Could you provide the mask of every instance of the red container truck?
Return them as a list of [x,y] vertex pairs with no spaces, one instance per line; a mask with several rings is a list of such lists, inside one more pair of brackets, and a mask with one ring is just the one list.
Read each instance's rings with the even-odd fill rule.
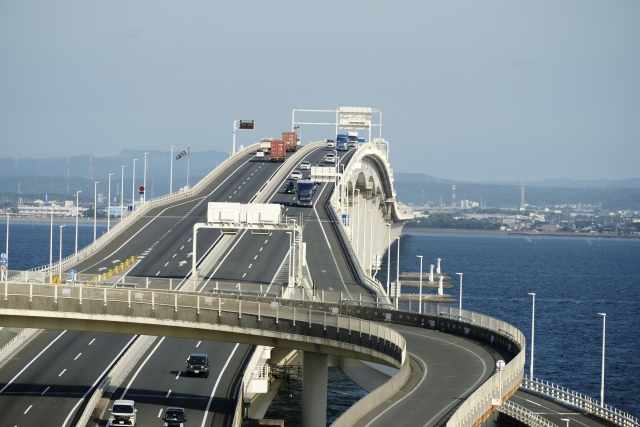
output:
[[284,162],[286,157],[286,145],[285,141],[281,140],[274,140],[271,142],[270,157],[272,162]]
[[297,136],[296,132],[282,132],[282,140],[285,141],[286,145],[286,151],[291,151],[295,152],[297,149]]

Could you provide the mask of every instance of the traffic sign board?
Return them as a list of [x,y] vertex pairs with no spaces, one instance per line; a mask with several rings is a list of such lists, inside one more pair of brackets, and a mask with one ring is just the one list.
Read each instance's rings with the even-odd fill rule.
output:
[[70,270],[69,270],[68,274],[69,278],[74,279],[75,279],[75,277],[77,273],[77,271],[72,269]]
[[0,264],[0,270],[3,271],[7,271],[8,269],[7,265],[5,264]]
[[141,186],[140,184],[139,189],[140,194],[144,194],[145,188],[142,184]]

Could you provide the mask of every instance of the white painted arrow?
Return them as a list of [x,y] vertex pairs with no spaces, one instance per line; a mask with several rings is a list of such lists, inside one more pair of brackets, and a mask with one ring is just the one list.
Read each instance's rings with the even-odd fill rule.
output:
[[191,252],[186,255],[188,259],[190,257],[191,257],[193,253]]
[[114,264],[118,263],[121,261],[119,260],[112,260],[111,262]]
[[107,270],[107,268],[106,267],[102,267],[97,270],[100,271]]
[[183,261],[185,260],[179,262],[179,266],[182,266],[187,263],[187,261]]

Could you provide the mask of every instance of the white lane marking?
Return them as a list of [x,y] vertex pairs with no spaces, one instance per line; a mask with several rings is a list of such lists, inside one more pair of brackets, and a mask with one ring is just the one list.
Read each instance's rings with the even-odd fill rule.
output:
[[183,260],[178,263],[180,267],[187,263],[187,261]]
[[157,276],[159,275],[161,271],[159,271],[154,275]]
[[41,394],[41,396],[45,394],[50,388],[50,386],[46,388]]
[[177,374],[175,379],[177,379],[175,380],[179,379],[181,372],[182,371],[178,371],[178,374]]
[[240,189],[242,187],[240,186],[237,188]]
[[164,266],[166,267],[169,263],[170,262],[166,262]]
[[[227,258],[231,253],[237,245],[248,230],[246,229],[245,229],[240,236],[231,247],[227,252],[220,262],[219,262],[217,267],[210,273],[209,274],[209,278],[210,278],[214,277],[219,268],[222,266]],[[208,283],[208,280],[201,288],[198,292],[202,292]]]
[[252,266],[252,264],[250,264],[248,268],[250,269]]
[[25,410],[24,414],[26,415],[30,409],[31,409],[33,405],[31,405]]
[[[286,208],[285,211],[288,211],[289,209],[290,208]],[[294,199],[295,201],[295,198]]]
[[172,390],[170,389],[165,397],[166,398],[168,398]]
[[[556,411],[551,408],[525,398],[524,398],[520,396],[514,395],[509,399],[519,399],[533,404],[539,406],[552,412],[553,412],[553,414],[549,413],[548,415],[580,415],[579,413],[563,413]],[[584,423],[577,419],[569,417],[569,419],[575,422],[584,426],[588,425]],[[547,414],[541,412],[537,412],[533,411],[533,412],[538,414],[539,415],[547,415]]]
[[93,345],[91,344],[95,341],[95,337],[94,339],[92,339],[90,343],[87,345]]
[[59,377],[63,375],[64,373],[64,371],[65,373],[67,369],[65,369],[67,368],[63,369],[63,371],[58,375]]
[[265,240],[265,244],[269,241],[267,240],[269,239]]
[[214,386],[207,404],[201,427],[205,427],[206,422],[209,411],[213,398],[222,376],[224,373],[227,367],[239,345],[240,344],[236,344],[229,356],[218,377]]
[[176,254],[178,253],[174,254],[172,258],[174,258],[178,255]]
[[81,355],[83,353],[79,353],[74,359],[74,361],[78,359]]
[[68,331],[65,331],[67,330],[63,331],[47,346],[34,358],[17,374],[1,389],[0,390],[0,394],[10,385],[36,360],[48,349],[63,335]]
[[257,259],[258,255],[255,255],[254,260]]
[[189,237],[188,242],[191,242],[192,238],[190,238]]
[[236,194],[237,193],[237,189],[236,192],[235,190],[233,194]]
[[159,411],[158,416],[158,418],[160,418],[163,410],[162,407]]
[[125,398],[126,395],[137,376],[140,372],[144,366],[152,356],[161,344],[164,341],[165,337],[162,337],[162,338],[147,357],[142,364],[141,364],[123,392],[122,396],[120,398],[121,400]]
[[229,196],[229,199],[233,198],[231,197],[233,196]]
[[138,335],[134,335],[120,351],[104,370],[97,378],[93,384],[88,389],[82,397],[78,401],[71,410],[64,422],[63,421],[62,427],[66,427],[69,421],[73,415],[75,415],[78,408],[84,401],[89,393],[91,393],[101,379],[111,370],[113,366],[116,362],[130,345],[134,341]]
[[198,341],[197,345],[196,343],[196,348],[198,348],[201,343],[201,341]]
[[259,249],[260,253],[263,249],[263,247],[262,247]]
[[184,247],[184,244],[180,249],[181,251]]
[[245,272],[242,277],[243,279],[245,277],[247,273]]

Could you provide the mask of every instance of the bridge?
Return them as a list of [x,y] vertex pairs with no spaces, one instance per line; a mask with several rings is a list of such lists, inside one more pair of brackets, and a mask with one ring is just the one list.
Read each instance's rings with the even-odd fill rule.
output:
[[[424,302],[422,315],[391,309],[385,286],[374,278],[384,252],[410,214],[395,200],[392,171],[387,159],[388,143],[380,139],[343,154],[338,171],[321,185],[313,209],[296,207],[291,196],[278,192],[292,169],[303,159],[318,165],[327,151],[322,143],[309,144],[278,165],[254,157],[255,145],[239,151],[190,190],[146,202],[98,241],[58,265],[46,266],[30,273],[10,274],[0,298],[0,322],[3,326],[31,328],[21,335],[28,344],[0,370],[2,406],[8,419],[24,420],[20,425],[86,425],[108,397],[128,396],[138,402],[138,420],[155,420],[166,405],[187,406],[191,423],[204,425],[239,425],[245,415],[258,418],[268,404],[269,386],[265,370],[266,363],[303,364],[303,425],[326,425],[326,367],[335,363],[371,392],[333,424],[338,425],[387,425],[390,419],[407,424],[466,426],[492,421],[492,415],[499,407],[502,415],[535,426],[545,421],[526,408],[536,399],[517,390],[524,377],[525,342],[521,333],[507,323],[478,314]],[[276,231],[261,235],[245,231],[232,236],[205,229],[199,230],[196,251],[192,250],[193,224],[206,222],[208,201],[280,203],[289,217],[303,220],[302,239]],[[188,353],[201,351],[212,355],[211,375],[217,378],[214,383],[180,376]],[[59,285],[32,282],[38,277],[49,283],[56,273],[72,267],[80,273],[75,284]],[[600,417],[638,423],[610,408],[594,408]],[[527,378],[526,387],[541,394],[558,395],[552,388]],[[376,369],[367,369],[361,361],[375,362]],[[299,272],[294,286],[290,282],[292,270]],[[500,360],[506,362],[504,370],[495,367]],[[502,405],[509,398],[520,405]],[[192,268],[192,254],[200,254]],[[452,392],[439,393],[436,386]]]

